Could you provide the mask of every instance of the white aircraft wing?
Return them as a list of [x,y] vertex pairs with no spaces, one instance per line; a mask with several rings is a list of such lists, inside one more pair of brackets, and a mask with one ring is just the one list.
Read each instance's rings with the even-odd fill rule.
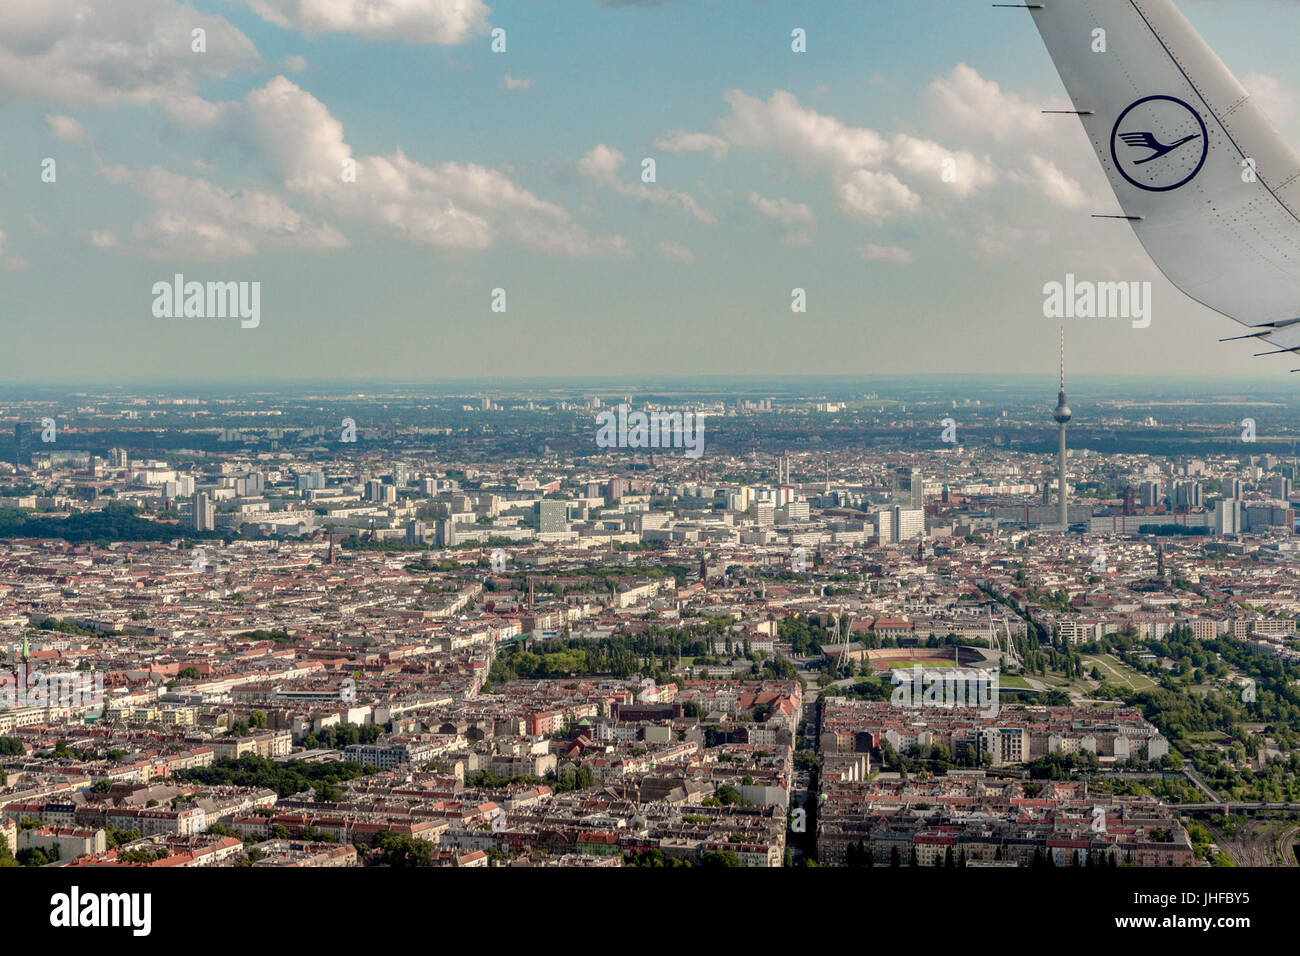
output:
[[1300,159],[1233,75],[1170,0],[1040,0],[1028,6],[1122,208],[1148,254],[1170,281],[1191,298],[1255,330],[1250,334],[1286,350],[1300,350]]

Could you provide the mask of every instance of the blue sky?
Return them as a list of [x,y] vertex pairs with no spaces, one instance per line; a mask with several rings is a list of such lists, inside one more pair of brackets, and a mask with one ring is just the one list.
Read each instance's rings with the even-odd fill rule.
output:
[[[585,375],[1036,372],[1054,365],[1057,327],[1042,317],[1042,284],[1065,276],[1154,282],[1155,321],[1143,331],[1111,319],[1070,323],[1071,366],[1082,372],[1285,376],[1286,359],[1252,359],[1250,344],[1217,345],[1238,327],[1187,300],[1158,276],[1125,225],[1090,219],[1115,203],[1075,121],[1041,116],[1064,92],[1027,13],[972,0],[602,3],[597,0],[385,0],[397,21],[365,21],[362,0],[13,0],[0,9],[0,368],[7,381],[277,378],[421,378]],[[1185,0],[1179,5],[1295,143],[1300,145],[1299,72],[1289,40],[1300,34],[1300,5],[1262,0]],[[179,271],[189,279],[261,282],[262,324],[242,330],[237,320],[154,318],[151,288]],[[943,158],[954,158],[958,181],[944,184],[936,173]],[[792,288],[807,290],[808,313],[791,313]],[[340,159],[357,161],[357,182],[340,181]],[[791,29],[806,30],[808,52],[791,52]],[[206,29],[206,53],[190,51],[192,28]],[[492,28],[506,29],[506,53],[490,51]],[[45,157],[57,161],[56,182],[40,181]],[[657,162],[655,183],[639,178],[644,157]],[[506,289],[507,311],[490,311],[495,288]]]

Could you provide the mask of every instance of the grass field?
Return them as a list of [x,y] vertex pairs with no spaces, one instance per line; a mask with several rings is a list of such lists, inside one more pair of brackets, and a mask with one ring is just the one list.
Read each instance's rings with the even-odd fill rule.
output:
[[1042,674],[1033,674],[1034,678],[1042,683],[1049,689],[1059,689],[1063,690],[1078,689],[1079,681],[1073,678],[1067,678],[1055,673],[1049,672]]
[[1149,690],[1157,686],[1156,682],[1130,668],[1112,654],[1094,656],[1086,656],[1081,659],[1086,672],[1090,674],[1095,665],[1106,682],[1128,689],[1139,691]]
[[924,669],[957,668],[956,662],[949,660],[891,661],[877,661],[873,663],[881,670],[910,670],[918,665]]

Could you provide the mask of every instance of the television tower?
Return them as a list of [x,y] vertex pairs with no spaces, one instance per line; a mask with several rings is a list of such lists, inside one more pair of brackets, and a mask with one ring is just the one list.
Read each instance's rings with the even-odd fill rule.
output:
[[1058,522],[1064,532],[1069,528],[1067,493],[1067,457],[1066,428],[1073,415],[1067,403],[1065,387],[1065,349],[1064,330],[1062,326],[1060,341],[1060,389],[1058,395],[1058,403],[1053,413],[1053,417],[1059,427],[1058,462]]

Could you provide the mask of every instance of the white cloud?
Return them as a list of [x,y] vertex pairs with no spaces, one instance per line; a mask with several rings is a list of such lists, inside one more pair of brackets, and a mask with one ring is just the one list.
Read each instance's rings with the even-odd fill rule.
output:
[[1017,94],[1003,91],[997,82],[985,79],[969,65],[961,63],[946,76],[934,79],[927,89],[926,98],[930,114],[948,128],[989,137],[999,142],[1023,142],[1029,140],[1047,140],[1060,131],[1062,118],[1044,115],[1043,109],[1071,109],[1068,99],[1061,97],[1034,103]]
[[661,242],[658,247],[661,254],[667,259],[685,264],[690,264],[694,262],[694,253],[688,248],[679,244],[671,242]]
[[121,166],[106,167],[102,174],[112,183],[130,183],[157,205],[153,216],[134,225],[133,236],[147,245],[151,258],[190,258],[213,261],[255,254],[264,246],[325,250],[346,247],[347,239],[331,225],[313,225],[280,198],[262,191],[228,190],[203,180],[172,173],[156,166],[136,172]]
[[625,158],[622,153],[603,144],[599,144],[591,150],[588,154],[578,161],[577,166],[580,173],[590,178],[598,180],[612,180]]
[[784,198],[770,199],[762,196],[756,192],[749,192],[747,199],[763,215],[786,226],[815,226],[816,218],[810,207],[802,203],[797,203]]
[[726,156],[729,146],[725,139],[706,133],[693,133],[678,129],[663,133],[653,141],[654,148],[676,154],[700,152],[711,152],[715,158],[721,160]]
[[1052,203],[1068,209],[1080,209],[1086,207],[1089,203],[1088,195],[1080,184],[1074,179],[1066,174],[1053,163],[1036,154],[1031,154],[1025,158],[1025,168],[1011,172],[1008,178],[1014,182],[1020,183],[1036,188]]
[[622,153],[604,144],[600,144],[576,163],[579,171],[584,175],[626,197],[666,205],[674,205],[684,210],[702,223],[712,224],[717,221],[712,214],[700,208],[692,196],[683,192],[653,187],[641,182],[631,184],[623,182],[616,177],[625,158]]
[[[503,237],[551,254],[588,255],[626,252],[626,244],[620,236],[593,237],[561,206],[538,198],[502,173],[477,165],[446,162],[430,167],[409,159],[400,149],[388,155],[355,156],[344,138],[343,127],[320,101],[282,76],[246,96],[248,136],[254,148],[266,156],[273,171],[290,191],[312,199],[328,212],[367,225],[399,240],[453,250],[484,250]],[[355,182],[343,181],[344,160],[355,160]]]
[[243,0],[253,11],[275,25],[310,35],[344,32],[375,39],[398,40],[413,43],[459,44],[487,30],[486,17],[490,9],[480,0]]
[[286,72],[297,73],[304,72],[309,68],[310,64],[303,56],[295,54],[285,55],[283,62],[283,68]]
[[916,261],[913,253],[903,247],[872,244],[868,244],[859,248],[859,254],[864,260],[903,265],[911,265]]
[[313,193],[329,190],[341,178],[343,160],[352,158],[352,152],[345,142],[342,124],[331,115],[324,104],[283,76],[278,76],[263,87],[250,92],[245,99],[247,130],[253,145],[267,157],[273,169],[291,190]]
[[49,128],[50,135],[56,139],[73,144],[81,144],[85,142],[85,130],[77,120],[69,116],[57,114],[46,114],[45,119]]
[[[844,211],[856,217],[877,222],[893,216],[919,212],[922,193],[930,193],[933,197],[966,199],[994,183],[998,177],[990,161],[963,151],[950,150],[933,141],[902,133],[884,135],[869,128],[851,127],[836,118],[802,107],[794,95],[786,91],[776,91],[766,102],[734,89],[724,94],[733,112],[721,121],[722,132],[732,146],[772,151],[789,159],[807,174],[826,175]],[[957,173],[955,181],[945,181],[946,161],[952,161]]]
[[925,98],[931,119],[949,134],[988,144],[998,153],[997,166],[1007,171],[1006,180],[1023,188],[1021,194],[1045,198],[1050,204],[1068,209],[1079,209],[1089,205],[1090,190],[1104,189],[1104,181],[1091,146],[1078,120],[1071,116],[1045,114],[1043,110],[1071,110],[1069,100],[1056,96],[1034,101],[1013,92],[1005,91],[995,82],[986,79],[964,62],[930,84]]
[[732,114],[721,121],[723,133],[732,146],[770,150],[792,159],[809,171],[842,171],[883,165],[889,154],[889,146],[884,137],[870,129],[848,127],[837,119],[803,108],[792,93],[777,90],[767,102],[732,89],[723,95],[732,108]]
[[901,170],[914,177],[913,184],[919,187],[942,187],[963,199],[969,198],[993,185],[997,179],[994,165],[988,157],[978,158],[969,152],[948,150],[937,142],[897,133],[891,140],[893,163]]
[[509,91],[521,91],[530,89],[534,81],[530,78],[516,78],[507,72],[502,81],[503,88]]
[[893,174],[865,169],[858,169],[839,176],[834,187],[844,209],[855,217],[879,222],[893,215],[917,212],[921,204],[920,197]]
[[1252,72],[1242,76],[1242,83],[1268,117],[1277,125],[1288,123],[1294,117],[1296,102],[1295,94],[1289,86],[1279,78],[1272,75],[1256,72]]
[[[178,122],[192,127],[212,125],[221,115],[224,107],[203,100],[195,93],[196,81],[254,67],[261,61],[250,39],[225,20],[167,0],[42,0],[38,3],[0,2],[0,100],[10,97],[72,105],[157,104]],[[207,53],[193,53],[191,30],[206,30]]]
[[89,239],[91,246],[98,249],[109,249],[116,248],[119,244],[119,240],[115,232],[109,229],[98,231],[91,231]]
[[1017,250],[1028,245],[1044,246],[1049,242],[1050,236],[1046,230],[1035,228],[1024,228],[999,222],[989,221],[984,224],[975,238],[972,254],[975,258],[987,261],[1006,258]]

